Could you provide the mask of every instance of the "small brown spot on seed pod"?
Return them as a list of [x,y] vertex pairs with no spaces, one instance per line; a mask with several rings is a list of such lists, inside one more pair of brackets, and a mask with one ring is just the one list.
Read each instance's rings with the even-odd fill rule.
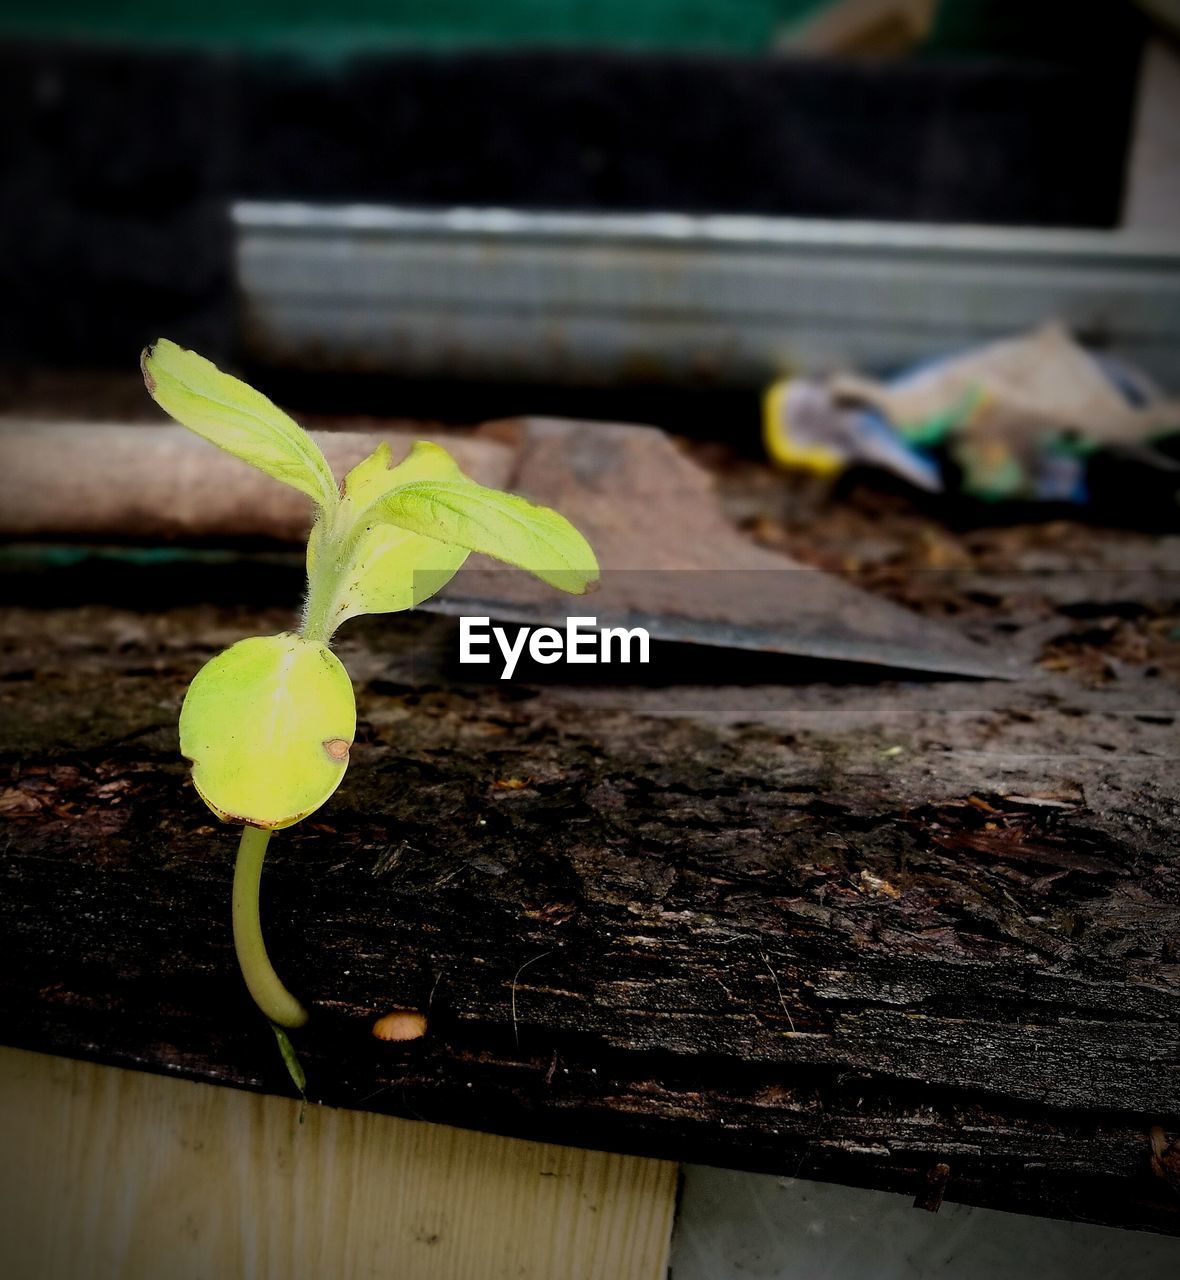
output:
[[425,1034],[427,1027],[427,1017],[421,1012],[409,1010],[399,1010],[387,1014],[376,1020],[372,1028],[372,1033],[375,1038],[386,1041],[407,1041],[420,1038]]
[[351,744],[344,739],[336,738],[323,741],[323,746],[329,757],[338,762],[347,760]]

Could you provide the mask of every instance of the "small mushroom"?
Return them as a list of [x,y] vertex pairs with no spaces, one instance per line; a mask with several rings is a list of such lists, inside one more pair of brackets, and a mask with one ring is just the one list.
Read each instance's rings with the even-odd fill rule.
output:
[[427,1027],[427,1019],[424,1013],[411,1010],[398,1010],[387,1014],[376,1020],[372,1028],[372,1033],[375,1038],[385,1041],[408,1041],[420,1038],[425,1034]]

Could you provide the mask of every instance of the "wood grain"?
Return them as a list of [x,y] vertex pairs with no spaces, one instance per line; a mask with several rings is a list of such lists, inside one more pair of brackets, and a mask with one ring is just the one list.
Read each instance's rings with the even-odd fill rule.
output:
[[331,1276],[399,1280],[661,1280],[665,1276],[677,1172],[669,1163],[549,1146],[360,1112],[309,1105],[301,1123],[298,1102],[13,1050],[2,1050],[0,1054],[0,1248],[7,1280],[239,1280],[320,1280]]

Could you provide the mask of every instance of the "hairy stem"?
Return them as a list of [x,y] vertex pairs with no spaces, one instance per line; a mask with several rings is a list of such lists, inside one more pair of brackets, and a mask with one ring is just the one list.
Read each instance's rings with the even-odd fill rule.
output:
[[271,966],[261,932],[259,909],[259,887],[263,863],[271,835],[270,831],[244,825],[235,866],[232,896],[232,916],[235,948],[243,976],[252,997],[263,1013],[274,1023],[286,1028],[298,1028],[308,1021],[308,1013],[285,987]]
[[327,643],[334,629],[338,613],[334,608],[341,575],[342,553],[335,527],[335,513],[321,512],[309,538],[307,592],[304,605],[300,631],[304,638]]

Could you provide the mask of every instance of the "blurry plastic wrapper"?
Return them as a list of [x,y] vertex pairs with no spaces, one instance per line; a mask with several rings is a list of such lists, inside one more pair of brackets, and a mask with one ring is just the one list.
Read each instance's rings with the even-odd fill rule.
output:
[[[1029,334],[950,357],[931,360],[884,381],[846,375],[822,381],[789,377],[772,383],[764,396],[764,439],[770,457],[779,465],[831,477],[856,464],[890,471],[923,491],[942,492],[956,487],[971,497],[987,501],[1027,500],[1084,504],[1090,500],[1089,467],[1096,451],[1133,449],[1147,467],[1153,465],[1152,444],[1180,432],[1180,400],[1166,397],[1144,374],[1118,361],[1086,351],[1060,325],[1047,325]],[[1177,465],[1167,453],[1157,453],[1153,462],[1166,473]]]

